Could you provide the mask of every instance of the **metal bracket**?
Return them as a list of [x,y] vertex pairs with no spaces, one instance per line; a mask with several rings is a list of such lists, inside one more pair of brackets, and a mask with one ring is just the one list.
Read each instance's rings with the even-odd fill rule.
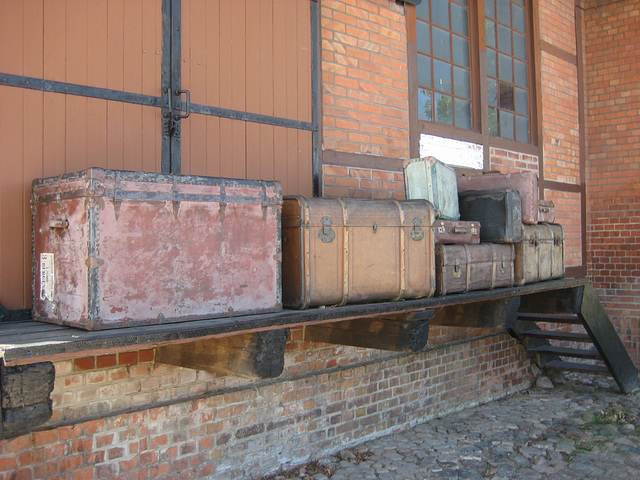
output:
[[318,233],[318,237],[322,243],[330,243],[334,240],[336,235],[334,230],[331,227],[332,223],[332,219],[328,216],[324,216],[321,220],[322,226]]
[[412,239],[415,241],[419,241],[423,239],[424,237],[424,231],[422,228],[422,222],[420,218],[416,217],[415,217],[413,221],[413,227],[410,234]]

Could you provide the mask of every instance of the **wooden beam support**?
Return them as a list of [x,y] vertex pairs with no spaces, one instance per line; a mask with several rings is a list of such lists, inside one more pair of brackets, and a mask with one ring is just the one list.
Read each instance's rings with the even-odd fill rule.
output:
[[469,303],[448,305],[438,310],[430,324],[434,325],[473,328],[505,328],[509,320],[514,318],[517,313],[520,297],[511,297],[507,298]]
[[582,298],[583,286],[574,288],[545,291],[522,296],[521,299],[520,313],[526,313],[564,314],[578,314]]
[[430,319],[434,314],[433,310],[424,310],[416,312],[354,319],[317,325],[306,326],[304,337],[306,341],[353,346],[400,352],[416,352],[425,347],[428,339],[429,325]]
[[29,433],[36,427],[41,425],[50,419],[52,415],[52,402],[50,395],[54,387],[55,373],[55,366],[50,362],[36,363],[28,365],[12,367],[6,367],[0,360],[0,439],[12,438]]
[[156,362],[188,368],[204,370],[248,378],[273,378],[278,376],[282,373],[284,365],[284,353],[289,333],[288,329],[278,329],[252,333],[239,334],[226,337],[209,339],[157,347],[155,351]]

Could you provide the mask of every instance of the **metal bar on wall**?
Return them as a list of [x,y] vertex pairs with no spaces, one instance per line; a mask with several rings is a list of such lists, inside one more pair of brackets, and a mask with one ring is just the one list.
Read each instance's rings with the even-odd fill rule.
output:
[[319,83],[320,68],[319,59],[320,55],[319,50],[319,12],[317,0],[311,0],[311,17],[312,71],[312,125],[313,129],[312,138],[312,167],[313,189],[313,197],[321,196],[321,183],[320,160],[319,156],[320,148],[320,142],[319,119],[320,114]]

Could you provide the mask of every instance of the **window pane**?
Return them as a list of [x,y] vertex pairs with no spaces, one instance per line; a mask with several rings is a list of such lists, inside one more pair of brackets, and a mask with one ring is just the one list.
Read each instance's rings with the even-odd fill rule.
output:
[[452,30],[455,32],[465,36],[469,36],[468,19],[468,12],[465,8],[452,3],[451,9],[452,21]]
[[523,142],[529,142],[529,122],[527,117],[517,116],[517,140]]
[[485,15],[490,18],[494,19],[496,18],[495,11],[495,0],[485,0]]
[[487,83],[488,89],[488,104],[492,106],[498,106],[498,83],[496,79],[489,78]]
[[434,23],[448,29],[450,28],[449,9],[449,0],[432,0],[433,8],[432,7],[433,23]]
[[501,53],[499,56],[499,78],[508,82],[513,82],[513,73],[512,58],[509,56]]
[[454,67],[454,92],[456,96],[463,97],[470,99],[471,97],[471,80],[470,71],[466,69],[458,67]]
[[485,20],[486,38],[487,45],[496,48],[496,25],[494,21],[486,19],[488,20]]
[[498,136],[499,132],[498,125],[498,112],[497,108],[489,108],[489,134],[493,136]]
[[442,61],[434,60],[434,89],[444,92],[448,93],[452,93],[452,82],[451,65]]
[[444,60],[450,61],[451,59],[450,33],[434,26],[433,31],[433,55]]
[[514,79],[515,79],[514,83],[519,86],[526,87],[528,86],[527,65],[526,63],[516,60],[514,60]]
[[514,55],[519,58],[523,60],[527,60],[527,55],[526,38],[525,36],[517,33],[514,33],[513,39],[514,43]]
[[435,112],[436,122],[443,123],[451,125],[453,124],[452,105],[452,97],[436,93],[435,98]]
[[510,0],[497,0],[497,5],[496,7],[497,11],[497,15],[498,21],[507,25],[511,26],[511,12],[510,7],[511,5]]
[[499,85],[499,108],[514,111],[515,109],[514,100],[514,88],[512,85],[503,83],[501,82]]
[[423,120],[433,121],[432,95],[432,91],[419,88],[418,90],[419,114],[419,118]]
[[528,110],[528,91],[522,89],[516,88],[516,112],[528,116],[529,111]]
[[453,35],[453,59],[454,63],[464,66],[468,67],[470,66],[469,53],[469,43],[467,39],[459,36]]
[[417,45],[418,51],[429,54],[431,54],[431,49],[430,26],[426,23],[421,21],[417,21]]
[[496,51],[488,48],[486,53],[487,59],[487,74],[490,76],[497,77],[497,56]]
[[460,128],[471,129],[471,102],[461,99],[455,98],[455,125]]
[[511,30],[507,27],[498,24],[498,50],[505,53],[512,54],[512,43]]
[[418,54],[418,59],[417,63],[418,69],[418,85],[425,87],[432,87],[431,63],[431,59],[424,55]]
[[500,110],[500,137],[506,139],[515,140],[514,118],[513,114]]
[[524,9],[516,5],[513,5],[513,28],[521,32],[526,32],[525,13]]
[[423,0],[417,7],[417,17],[428,21],[430,20],[430,0]]

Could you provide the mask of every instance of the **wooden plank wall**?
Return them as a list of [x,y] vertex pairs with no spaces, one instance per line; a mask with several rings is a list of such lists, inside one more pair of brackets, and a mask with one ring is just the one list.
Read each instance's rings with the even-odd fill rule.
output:
[[[11,309],[28,308],[31,304],[31,217],[29,207],[32,178],[53,176],[94,166],[121,169],[160,171],[161,131],[160,114],[156,108],[54,93],[25,90],[13,87],[0,87],[0,241],[0,303]],[[102,0],[98,1],[60,0],[0,0],[0,72],[153,95],[160,95],[162,47],[162,15],[161,0]]]
[[[308,0],[182,0],[182,87],[190,90],[192,103],[219,107],[308,122],[312,120],[311,67],[311,31],[310,4]],[[188,120],[182,122],[182,172],[188,174],[272,180],[282,181],[284,193],[312,195],[312,132],[192,114]]]

